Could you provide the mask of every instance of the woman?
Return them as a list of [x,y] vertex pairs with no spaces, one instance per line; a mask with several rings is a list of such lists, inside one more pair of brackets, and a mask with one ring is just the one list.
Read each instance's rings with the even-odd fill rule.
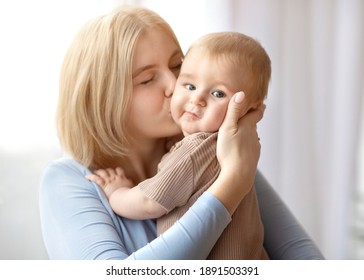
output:
[[239,95],[232,99],[224,122],[220,130],[217,147],[217,155],[222,171],[215,182],[179,221],[161,237],[156,238],[155,222],[151,220],[138,221],[121,218],[113,213],[101,189],[96,185],[85,179],[94,169],[121,166],[125,172],[136,184],[156,174],[158,162],[181,132],[170,116],[169,104],[183,55],[175,35],[166,22],[153,12],[140,8],[125,7],[89,22],[80,32],[71,45],[65,58],[61,74],[59,103],[57,117],[59,135],[63,148],[72,157],[61,159],[52,163],[45,169],[40,188],[40,214],[45,245],[51,259],[205,259],[218,238],[231,219],[231,215],[253,184],[260,148],[255,125],[262,118],[264,107],[249,113],[239,120],[239,116],[245,113],[246,105]]

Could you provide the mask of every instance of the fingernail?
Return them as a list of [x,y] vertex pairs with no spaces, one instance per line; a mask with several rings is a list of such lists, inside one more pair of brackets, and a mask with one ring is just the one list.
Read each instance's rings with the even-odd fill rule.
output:
[[244,98],[244,93],[242,92],[238,92],[235,97],[234,101],[237,103],[242,103],[242,102]]

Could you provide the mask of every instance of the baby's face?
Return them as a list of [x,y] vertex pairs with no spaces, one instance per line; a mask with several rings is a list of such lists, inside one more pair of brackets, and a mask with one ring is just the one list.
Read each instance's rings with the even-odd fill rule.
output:
[[216,132],[220,127],[224,119],[230,98],[237,92],[242,90],[242,84],[241,77],[235,67],[225,59],[212,59],[205,55],[198,49],[194,49],[184,59],[182,66],[171,101],[171,110],[173,118],[180,126],[185,136],[198,132]]

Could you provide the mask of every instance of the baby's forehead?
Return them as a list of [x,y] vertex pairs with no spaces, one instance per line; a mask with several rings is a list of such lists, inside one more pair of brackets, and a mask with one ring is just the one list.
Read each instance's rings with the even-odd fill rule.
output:
[[197,50],[194,50],[186,56],[185,60],[182,64],[181,73],[185,70],[193,72],[197,72],[201,70],[201,65],[204,69],[203,71],[209,72],[214,71],[218,79],[223,78],[230,82],[237,79],[240,81],[241,79],[241,75],[245,74],[244,67],[238,63],[233,59],[225,54],[221,54],[217,55],[206,52],[201,49]]
[[217,57],[217,55],[212,53],[207,47],[201,46],[194,46],[189,49],[185,56],[185,59],[191,57],[193,57],[198,56],[202,58],[200,59],[206,58],[213,59],[211,58]]
[[237,66],[236,60],[234,60],[232,56],[227,53],[217,53],[213,52],[207,48],[206,48],[199,46],[200,47],[195,47],[189,50],[183,60],[183,63],[187,61],[188,62],[196,63],[201,62],[206,60],[210,62],[211,63],[222,63],[226,64],[226,63]]

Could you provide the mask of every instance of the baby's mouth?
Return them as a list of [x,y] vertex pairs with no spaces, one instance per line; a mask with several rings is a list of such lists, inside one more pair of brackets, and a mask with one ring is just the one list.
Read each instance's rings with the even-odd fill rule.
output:
[[195,119],[199,119],[200,118],[199,114],[193,111],[185,111],[184,115],[189,118],[195,120]]

